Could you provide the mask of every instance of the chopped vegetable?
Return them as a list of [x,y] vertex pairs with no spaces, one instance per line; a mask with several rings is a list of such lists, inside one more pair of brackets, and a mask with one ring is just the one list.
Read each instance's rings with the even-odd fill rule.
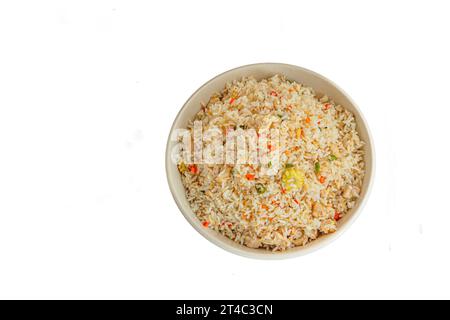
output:
[[269,167],[267,168],[272,168],[272,163],[270,160],[267,165]]
[[275,97],[279,95],[274,91],[273,90],[270,94],[272,95],[270,96],[275,96]]
[[275,148],[273,145],[269,144],[268,147],[269,151],[273,151]]
[[263,204],[261,205],[262,209],[269,210],[269,207],[266,205]]
[[253,174],[248,173],[247,175],[246,173],[246,178],[249,180],[254,180],[255,179],[255,175]]
[[334,220],[337,221],[339,221],[341,218],[340,213],[336,211],[334,216]]
[[197,165],[193,164],[194,165],[189,165],[188,168],[189,172],[193,174],[197,174],[198,173],[198,169]]
[[258,194],[262,194],[266,192],[267,191],[266,187],[262,184],[261,183],[257,183],[255,186],[255,188],[258,193]]
[[329,160],[332,161],[338,160],[337,159],[337,157],[333,154],[332,154],[329,156]]
[[324,108],[323,106],[324,110],[328,110],[331,106],[331,104],[329,103],[324,104]]
[[209,226],[209,222],[208,221],[204,221],[203,223],[202,221],[202,225],[206,228]]
[[293,167],[288,167],[290,168],[286,168],[282,176],[282,181],[287,191],[296,190],[301,189],[304,183],[305,176],[304,172],[300,170]]
[[296,132],[296,136],[298,140],[299,139],[303,136],[302,128],[298,128]]
[[314,166],[314,171],[317,175],[320,171],[320,163],[318,162],[316,162]]
[[280,119],[284,116],[282,114],[277,114],[277,115]]
[[289,163],[288,162],[285,166],[286,169],[291,168],[295,167],[294,166],[293,164]]
[[233,104],[234,103],[236,99],[235,98],[231,98],[229,102],[229,104]]
[[299,205],[300,205],[299,201],[298,200],[294,198],[295,199],[293,199],[296,204]]
[[320,176],[319,181],[322,185],[325,181],[326,179],[324,176]]
[[306,117],[305,121],[307,122],[305,123],[310,123],[311,121],[312,120],[308,117]]
[[187,169],[186,164],[182,162],[178,165],[178,168],[180,173],[184,173]]

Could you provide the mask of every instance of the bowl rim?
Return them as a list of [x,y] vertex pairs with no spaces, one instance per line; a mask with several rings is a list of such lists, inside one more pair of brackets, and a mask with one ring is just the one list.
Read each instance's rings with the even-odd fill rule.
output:
[[[247,258],[263,260],[278,260],[292,258],[306,255],[326,246],[338,239],[355,221],[360,215],[365,206],[372,191],[374,181],[376,166],[376,157],[373,137],[369,126],[364,116],[359,107],[355,102],[344,90],[331,80],[316,72],[303,67],[291,64],[271,62],[258,63],[248,64],[236,67],[223,72],[215,76],[201,85],[195,92],[190,95],[178,112],[171,126],[166,144],[165,159],[165,166],[167,182],[173,198],[178,208],[190,225],[207,240],[225,251]],[[338,230],[322,238],[321,241],[315,244],[315,241],[310,242],[310,246],[298,247],[302,249],[293,250],[289,249],[285,251],[273,252],[260,249],[252,249],[252,251],[247,251],[242,245],[235,247],[230,245],[223,241],[209,235],[210,232],[217,232],[212,230],[204,230],[201,228],[190,219],[190,214],[186,212],[175,194],[174,187],[169,170],[171,163],[170,151],[169,149],[171,142],[170,138],[173,132],[181,114],[195,96],[205,87],[212,82],[226,74],[241,69],[258,66],[270,66],[275,67],[280,66],[297,69],[328,83],[341,93],[352,105],[358,114],[364,127],[367,132],[368,141],[364,141],[370,148],[371,170],[364,173],[368,178],[367,189],[363,198],[359,200],[359,207],[354,211],[345,224],[339,226]]]

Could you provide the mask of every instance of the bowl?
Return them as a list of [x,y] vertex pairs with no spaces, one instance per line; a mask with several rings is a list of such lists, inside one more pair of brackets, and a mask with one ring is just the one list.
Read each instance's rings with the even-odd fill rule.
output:
[[[179,112],[174,121],[170,132],[166,150],[166,170],[169,187],[176,203],[181,212],[194,229],[211,242],[223,249],[235,254],[250,258],[265,259],[284,259],[304,255],[325,246],[340,236],[355,220],[361,212],[370,192],[374,175],[374,144],[367,124],[360,110],[355,103],[346,93],[330,80],[312,71],[293,65],[277,63],[259,63],[239,67],[225,72],[208,81],[197,90],[186,102]],[[365,164],[366,170],[359,199],[356,204],[338,223],[338,228],[336,232],[324,235],[304,246],[294,248],[279,252],[274,252],[264,249],[253,249],[239,244],[213,230],[203,227],[200,221],[192,210],[185,196],[185,192],[177,166],[171,159],[171,153],[176,143],[170,139],[174,130],[186,128],[188,122],[200,110],[202,102],[207,102],[213,93],[220,92],[228,81],[237,80],[247,76],[253,76],[258,80],[269,77],[275,74],[285,75],[287,79],[312,87],[318,95],[325,94],[337,103],[353,113],[360,137],[365,143],[364,149],[365,153]]]

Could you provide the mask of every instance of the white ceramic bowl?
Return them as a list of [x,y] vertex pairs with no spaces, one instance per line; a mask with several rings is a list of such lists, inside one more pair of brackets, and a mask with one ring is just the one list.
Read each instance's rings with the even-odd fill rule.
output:
[[[374,175],[374,156],[373,141],[366,122],[359,109],[347,94],[330,80],[312,71],[293,65],[274,63],[261,63],[239,67],[220,74],[203,85],[190,97],[181,109],[173,123],[167,144],[166,155],[166,170],[169,186],[176,203],[188,222],[202,235],[211,242],[228,251],[246,257],[264,259],[278,259],[298,256],[306,254],[326,245],[341,235],[352,223],[360,213],[369,195]],[[239,79],[245,76],[254,76],[257,80],[269,77],[275,74],[281,74],[286,76],[288,80],[293,80],[311,87],[319,94],[326,94],[333,100],[353,113],[355,117],[358,132],[361,138],[365,143],[365,160],[366,170],[361,193],[356,205],[338,223],[338,230],[331,234],[321,236],[317,239],[302,247],[296,247],[283,252],[273,252],[262,249],[254,249],[243,246],[208,228],[204,228],[189,206],[177,167],[171,160],[171,151],[176,143],[170,140],[171,133],[177,128],[186,128],[188,122],[200,109],[201,102],[207,102],[214,92],[220,92],[228,81]]]

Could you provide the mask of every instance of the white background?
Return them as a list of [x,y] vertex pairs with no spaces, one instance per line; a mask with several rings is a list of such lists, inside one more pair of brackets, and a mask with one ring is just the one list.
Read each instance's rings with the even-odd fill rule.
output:
[[[450,298],[449,185],[449,94],[450,48],[448,37],[450,26],[448,1],[192,1],[3,1],[0,6],[0,298],[427,298]],[[183,103],[204,82],[221,72],[241,65],[257,62],[281,62],[299,65],[320,73],[339,84],[357,102],[368,121],[375,140],[377,167],[374,188],[366,207],[354,225],[336,242],[308,256],[282,261],[256,261],[232,255],[207,242],[187,223],[175,205],[167,186],[164,164],[165,145],[171,124]]]

